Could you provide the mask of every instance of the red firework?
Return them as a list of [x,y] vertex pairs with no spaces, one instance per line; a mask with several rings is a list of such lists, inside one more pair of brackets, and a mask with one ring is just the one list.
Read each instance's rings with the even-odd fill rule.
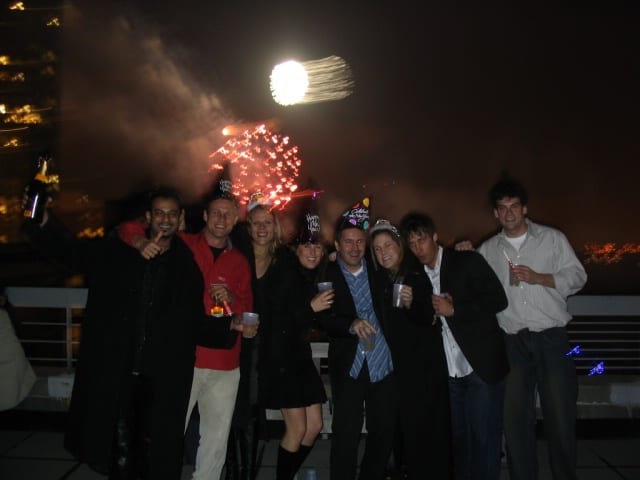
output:
[[233,183],[234,193],[242,204],[247,204],[252,193],[261,191],[266,199],[277,208],[282,208],[289,202],[298,188],[296,182],[302,162],[298,157],[298,146],[292,145],[288,137],[269,131],[263,123],[252,130],[246,130],[241,134],[229,139],[224,145],[209,156],[214,160],[208,171],[222,170],[225,163],[229,163],[229,172]]

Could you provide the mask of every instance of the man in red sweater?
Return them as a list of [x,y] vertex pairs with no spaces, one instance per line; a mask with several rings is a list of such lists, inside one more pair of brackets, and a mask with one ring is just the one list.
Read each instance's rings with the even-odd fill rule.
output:
[[[193,252],[194,258],[202,273],[205,285],[203,300],[205,311],[210,314],[214,306],[221,304],[241,317],[242,312],[252,311],[251,273],[246,259],[231,243],[229,236],[238,219],[239,206],[231,191],[229,181],[221,179],[215,191],[205,202],[203,216],[205,223],[203,230],[196,234],[179,232],[180,236]],[[200,415],[200,438],[193,480],[206,480],[219,479],[224,464],[231,421],[235,404],[240,374],[239,369],[241,339],[238,335],[230,349],[209,348],[203,345],[197,345],[193,382],[185,426],[185,430],[194,407],[197,402]],[[161,252],[161,247],[152,240],[145,239],[141,234],[142,224],[135,222],[129,222],[120,226],[120,236],[127,242],[137,247],[145,258],[151,258]]]

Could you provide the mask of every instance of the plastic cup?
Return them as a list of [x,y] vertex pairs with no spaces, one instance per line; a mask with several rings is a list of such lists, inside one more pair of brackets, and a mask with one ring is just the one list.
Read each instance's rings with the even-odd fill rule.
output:
[[511,263],[509,265],[509,284],[512,286],[518,286],[520,285],[520,281],[516,278],[513,271],[513,267],[517,266],[519,264]]
[[375,347],[375,340],[376,334],[373,334],[368,337],[362,340],[363,349],[366,351],[372,351]]
[[332,282],[326,281],[328,282],[319,282],[317,285],[318,291],[321,292],[332,289],[334,287],[333,286]]
[[242,316],[243,332],[243,338],[253,338],[257,334],[259,318],[259,314],[252,312],[244,312]]
[[401,299],[400,294],[404,286],[405,285],[397,283],[393,285],[393,289],[392,306],[398,308],[402,307],[402,303]]

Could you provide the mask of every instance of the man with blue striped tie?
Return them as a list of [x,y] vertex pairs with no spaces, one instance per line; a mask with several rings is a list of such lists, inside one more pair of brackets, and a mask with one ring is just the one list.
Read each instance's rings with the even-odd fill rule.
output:
[[330,459],[330,480],[352,480],[356,478],[358,449],[365,413],[367,434],[364,455],[360,465],[359,480],[382,480],[392,447],[395,421],[395,405],[393,363],[384,333],[381,299],[372,288],[373,269],[366,257],[366,230],[369,225],[369,199],[365,198],[343,214],[336,228],[336,239],[337,261],[329,264],[326,271],[326,280],[333,282],[335,293],[333,307],[318,318],[330,337],[329,358],[329,369],[333,406],[332,441]]

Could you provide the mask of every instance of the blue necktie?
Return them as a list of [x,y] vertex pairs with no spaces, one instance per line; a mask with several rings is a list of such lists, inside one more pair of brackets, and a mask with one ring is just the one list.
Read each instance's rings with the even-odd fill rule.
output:
[[357,349],[353,364],[350,373],[350,377],[357,378],[366,359],[368,365],[370,378],[371,382],[376,382],[381,380],[387,376],[393,369],[392,361],[386,340],[382,332],[374,310],[367,276],[365,271],[358,276],[349,278],[348,284],[356,307],[357,313],[359,318],[367,319],[376,329],[378,333],[375,336],[375,344],[373,349],[368,351],[364,350],[364,341],[360,339]]

